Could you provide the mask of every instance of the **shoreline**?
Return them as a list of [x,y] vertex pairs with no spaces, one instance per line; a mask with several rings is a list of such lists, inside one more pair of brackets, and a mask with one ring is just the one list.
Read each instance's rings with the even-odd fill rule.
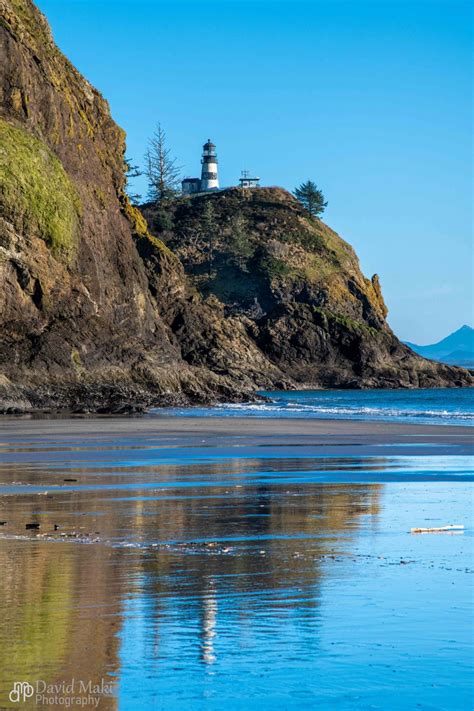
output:
[[[44,397],[40,392],[36,392],[33,405],[30,396],[21,392],[21,388],[10,383],[8,388],[3,381],[0,373],[0,420],[12,417],[22,418],[55,419],[117,417],[138,417],[158,413],[163,410],[189,410],[222,406],[228,407],[259,403],[273,404],[275,395],[293,393],[358,393],[364,398],[367,393],[395,393],[436,392],[443,391],[452,392],[470,390],[474,385],[405,388],[401,387],[369,388],[318,387],[314,384],[298,383],[298,387],[281,390],[273,389],[240,390],[229,397],[219,397],[217,392],[212,396],[196,399],[190,396],[174,393],[153,397],[149,391],[140,389],[126,392],[116,392],[117,398],[111,398],[110,391],[106,396],[98,384],[89,397],[74,397],[74,407],[66,396],[61,403],[50,393]],[[384,423],[389,420],[379,420]],[[366,420],[370,422],[377,420]]]
[[96,416],[42,417],[8,416],[0,417],[0,434],[6,438],[53,437],[65,438],[75,436],[91,438],[106,436],[116,437],[133,436],[174,437],[182,440],[205,436],[216,440],[242,438],[249,440],[278,439],[275,445],[285,444],[285,438],[293,440],[301,438],[306,441],[338,438],[349,443],[380,444],[406,440],[414,444],[421,443],[441,445],[457,444],[465,447],[472,446],[474,439],[471,427],[462,425],[423,424],[362,420],[283,418],[171,416],[164,415],[116,416],[105,415]]

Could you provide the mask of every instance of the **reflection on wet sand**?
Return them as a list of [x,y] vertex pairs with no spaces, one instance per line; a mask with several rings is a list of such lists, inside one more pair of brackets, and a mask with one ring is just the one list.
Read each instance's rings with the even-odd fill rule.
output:
[[[3,442],[4,462],[0,466],[0,601],[0,708],[18,708],[7,699],[14,681],[41,679],[50,684],[73,679],[100,684],[102,679],[118,681],[115,696],[97,696],[98,709],[217,709],[223,697],[230,699],[228,707],[238,709],[250,693],[260,700],[278,691],[284,708],[300,708],[306,694],[326,693],[321,708],[333,708],[331,696],[338,688],[325,688],[324,676],[337,656],[332,646],[351,623],[351,615],[368,607],[364,592],[355,608],[341,607],[342,631],[330,632],[334,620],[323,613],[337,596],[334,590],[366,575],[350,567],[354,560],[372,561],[392,567],[394,553],[377,550],[387,484],[348,483],[362,473],[375,476],[400,466],[394,457],[323,455],[321,447],[299,442],[276,447],[213,446],[156,445],[147,437],[121,447],[103,438],[95,447],[74,442],[69,449],[64,441],[47,447],[42,442]],[[362,556],[360,545],[368,537],[371,541]],[[21,708],[39,708],[32,698]],[[337,663],[345,664],[350,653],[344,652]],[[28,523],[39,523],[39,529],[26,530]],[[381,570],[372,564],[371,575],[378,576]],[[302,672],[313,675],[302,685]]]
[[[215,641],[220,599],[234,600],[243,619],[256,607],[284,608],[294,603],[310,607],[317,604],[317,588],[325,555],[346,552],[360,516],[377,516],[380,487],[376,485],[313,485],[309,490],[304,481],[294,484],[283,474],[280,485],[260,484],[256,486],[226,482],[224,486],[215,483],[219,476],[227,478],[242,471],[242,462],[236,458],[221,465],[215,463],[182,468],[178,466],[121,474],[114,489],[90,488],[81,476],[79,486],[50,493],[50,483],[63,479],[64,472],[42,467],[33,474],[18,467],[9,470],[11,481],[34,481],[42,490],[35,494],[9,494],[2,499],[1,517],[8,520],[2,531],[0,596],[4,613],[0,619],[0,690],[2,701],[16,678],[43,679],[50,683],[76,678],[98,682],[105,676],[120,677],[119,636],[123,623],[124,601],[137,596],[150,600],[149,615],[156,620],[156,636],[160,635],[160,618],[171,601],[184,628],[198,624],[196,631],[201,662],[208,665],[216,661]],[[253,460],[244,462],[246,472],[269,471],[268,462]],[[159,489],[166,482],[166,492],[158,495],[143,488],[143,480],[152,476]],[[294,462],[272,461],[272,473],[295,471]],[[40,531],[25,532],[25,522],[40,522]],[[114,699],[102,699],[99,708],[114,708]],[[10,478],[3,472],[3,484]],[[161,649],[157,639],[153,648]]]
[[[117,672],[118,641],[116,636],[120,623],[120,589],[115,574],[116,562],[111,561],[108,550],[100,546],[62,545],[46,542],[4,541],[0,550],[2,615],[0,619],[0,699],[8,708],[7,697],[14,681],[19,679],[44,680],[49,684],[76,678],[99,683],[102,677]],[[114,708],[105,704],[102,708]]]

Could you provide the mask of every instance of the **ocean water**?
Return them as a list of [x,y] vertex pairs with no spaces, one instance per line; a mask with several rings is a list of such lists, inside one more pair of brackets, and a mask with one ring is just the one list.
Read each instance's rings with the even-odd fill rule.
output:
[[237,416],[275,418],[313,418],[388,421],[424,424],[439,424],[472,426],[474,422],[474,391],[469,388],[449,389],[385,390],[273,391],[269,392],[263,391],[260,394],[270,399],[269,402],[230,404],[223,404],[213,407],[198,407],[187,409],[172,408],[154,411],[158,416],[172,415],[233,417]]

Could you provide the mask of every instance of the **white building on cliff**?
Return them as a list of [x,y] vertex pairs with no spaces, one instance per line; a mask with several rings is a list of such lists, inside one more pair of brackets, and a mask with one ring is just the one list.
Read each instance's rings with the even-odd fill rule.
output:
[[[201,178],[186,178],[182,180],[182,193],[185,195],[192,195],[215,191],[219,191],[218,162],[215,144],[209,139],[204,145],[201,160],[202,167]],[[249,171],[242,171],[242,176],[239,180],[240,188],[251,188],[258,187],[260,179],[251,177]]]
[[201,179],[197,178],[185,178],[182,182],[182,190],[183,194],[192,194],[196,193],[214,191],[219,189],[218,170],[218,161],[216,151],[216,146],[209,140],[204,144],[201,162],[202,166]]

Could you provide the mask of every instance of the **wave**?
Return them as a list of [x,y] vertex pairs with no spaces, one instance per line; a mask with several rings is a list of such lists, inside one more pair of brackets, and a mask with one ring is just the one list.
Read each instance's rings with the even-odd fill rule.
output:
[[446,417],[474,422],[474,413],[468,413],[460,411],[438,410],[425,410],[386,408],[348,406],[342,407],[335,406],[327,407],[316,405],[303,405],[296,403],[288,403],[283,406],[279,404],[274,405],[249,403],[233,404],[229,403],[217,405],[216,409],[227,411],[246,412],[274,413],[284,415],[291,413],[298,413],[320,415],[337,415],[378,417],[432,417],[441,418]]
[[240,416],[270,418],[287,417],[291,418],[352,419],[375,421],[389,421],[446,424],[472,425],[474,421],[474,414],[469,393],[432,391],[413,391],[401,393],[400,391],[363,391],[355,395],[339,391],[325,392],[289,391],[276,393],[263,393],[272,400],[264,402],[224,403],[211,407],[199,407],[182,409],[156,410],[155,414],[169,414],[177,416],[203,416],[236,417]]

